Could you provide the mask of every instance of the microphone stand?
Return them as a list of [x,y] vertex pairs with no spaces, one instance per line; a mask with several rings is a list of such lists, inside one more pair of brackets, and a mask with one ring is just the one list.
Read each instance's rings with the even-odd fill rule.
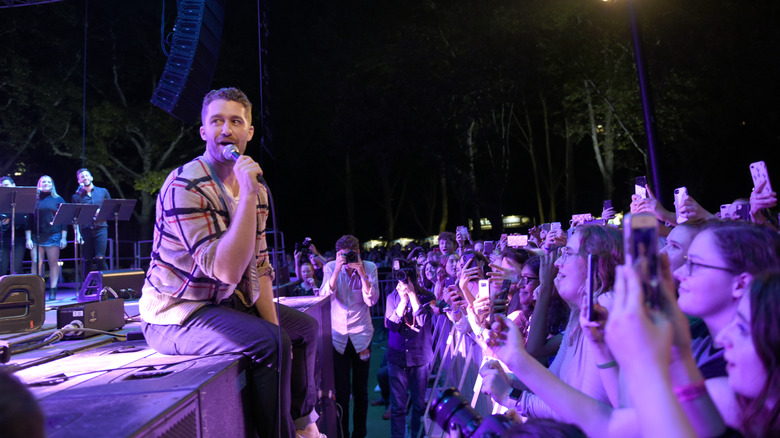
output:
[[35,265],[34,267],[38,275],[45,280],[45,278],[42,272],[43,266],[42,260],[40,258],[39,248],[40,228],[40,213],[39,209],[40,199],[40,190],[38,190],[36,195],[35,212],[34,212],[36,219],[36,232],[34,242],[34,255]]

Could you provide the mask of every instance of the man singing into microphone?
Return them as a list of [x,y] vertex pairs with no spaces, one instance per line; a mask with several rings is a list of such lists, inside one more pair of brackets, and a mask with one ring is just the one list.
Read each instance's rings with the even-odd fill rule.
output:
[[[151,260],[139,305],[143,322],[142,327],[147,343],[158,352],[166,354],[197,355],[225,353],[242,353],[253,361],[248,381],[253,394],[253,404],[244,411],[254,422],[258,436],[302,437],[319,437],[314,409],[316,390],[313,376],[318,326],[314,318],[284,306],[278,306],[278,317],[273,301],[272,280],[275,273],[270,263],[265,234],[268,200],[266,188],[257,181],[262,171],[253,159],[243,154],[255,131],[251,123],[251,104],[243,92],[234,87],[210,91],[203,100],[201,137],[206,143],[205,153],[173,171],[164,182],[157,199],[155,227]],[[230,152],[237,147],[236,158]]]
[[[94,265],[96,270],[102,271],[107,269],[105,258],[107,245],[108,229],[106,221],[101,221],[86,225],[74,225],[75,242],[83,245],[82,253],[84,265],[83,270],[84,280]],[[89,169],[84,168],[77,170],[77,179],[80,186],[72,197],[72,202],[101,206],[104,200],[111,199],[109,192],[104,188],[98,187],[93,184],[93,178]]]

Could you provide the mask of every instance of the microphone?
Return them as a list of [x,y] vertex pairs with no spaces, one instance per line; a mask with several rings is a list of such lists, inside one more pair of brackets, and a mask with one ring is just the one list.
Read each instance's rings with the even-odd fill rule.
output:
[[84,184],[82,183],[80,183],[78,189],[77,187],[76,193],[80,193],[82,190],[84,186]]
[[[237,147],[233,144],[228,144],[223,147],[222,153],[224,158],[230,160],[236,161],[241,155],[239,152]],[[267,185],[265,181],[259,173],[257,176],[257,180],[261,185]]]

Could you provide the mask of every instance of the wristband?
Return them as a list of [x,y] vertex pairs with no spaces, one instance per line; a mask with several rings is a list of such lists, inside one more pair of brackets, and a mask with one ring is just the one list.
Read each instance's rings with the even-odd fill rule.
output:
[[704,380],[679,387],[675,387],[673,391],[679,402],[683,403],[689,401],[699,398],[703,396],[707,393],[706,385]]
[[601,364],[596,364],[597,368],[602,369],[607,369],[615,367],[618,365],[616,361],[615,362],[614,360],[609,362]]

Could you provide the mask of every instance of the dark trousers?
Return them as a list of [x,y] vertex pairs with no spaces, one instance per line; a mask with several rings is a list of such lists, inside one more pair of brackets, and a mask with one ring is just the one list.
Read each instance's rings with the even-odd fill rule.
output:
[[82,279],[86,279],[87,274],[91,272],[94,261],[95,270],[102,271],[107,270],[106,257],[108,230],[106,226],[94,228],[81,227],[80,232],[84,241],[82,248],[82,255],[84,266],[84,273]]
[[[280,305],[279,310],[282,330],[280,340],[278,326],[259,318],[253,308],[235,309],[225,305],[210,305],[200,309],[181,326],[173,325],[159,325],[144,323],[142,327],[147,343],[159,353],[175,355],[201,355],[231,352],[243,353],[254,362],[248,378],[253,391],[253,405],[245,412],[252,415],[258,436],[296,437],[294,420],[306,416],[313,410],[316,399],[316,385],[314,378],[318,325],[315,319],[296,310]],[[277,387],[281,383],[281,399],[277,398]],[[281,411],[282,423],[277,422]]]
[[410,426],[411,437],[416,438],[420,428],[421,420],[425,407],[425,396],[427,384],[430,373],[430,363],[418,366],[404,367],[397,366],[390,363],[388,365],[390,381],[391,403],[391,438],[405,438],[408,400],[409,392],[411,396],[412,414]]
[[[365,438],[367,433],[366,425],[368,405],[368,380],[370,368],[370,359],[364,362],[349,339],[343,355],[334,350],[334,375],[336,395],[336,401],[342,408],[341,426],[345,437],[349,437],[349,403],[351,394],[354,403],[353,414],[353,427],[352,438]],[[350,383],[350,373],[351,375],[351,386]]]
[[15,236],[14,247],[14,263],[13,270],[9,271],[10,263],[10,248],[11,244],[10,239],[2,243],[2,247],[0,251],[0,275],[13,274],[22,274],[22,265],[25,248],[25,237],[22,233],[21,237],[18,232]]
[[390,399],[389,374],[387,358],[387,354],[385,353],[380,367],[377,372],[377,379],[380,390],[381,397],[388,403]]

